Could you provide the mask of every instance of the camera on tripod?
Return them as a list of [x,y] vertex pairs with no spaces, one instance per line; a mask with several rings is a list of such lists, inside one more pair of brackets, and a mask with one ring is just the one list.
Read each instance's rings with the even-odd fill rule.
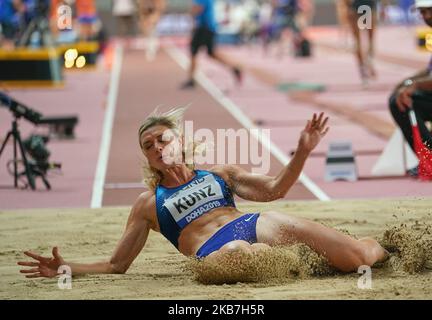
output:
[[[9,171],[14,177],[14,186],[18,188],[18,179],[25,176],[28,182],[27,186],[34,190],[36,189],[35,178],[40,177],[48,190],[51,188],[46,176],[48,171],[52,169],[60,169],[62,164],[49,162],[50,153],[46,146],[49,140],[49,136],[32,135],[27,139],[22,141],[20,133],[18,129],[18,119],[24,118],[36,125],[55,125],[56,127],[67,127],[72,129],[67,131],[73,133],[73,129],[75,125],[78,121],[77,117],[57,117],[46,118],[40,113],[11,98],[10,96],[0,92],[0,105],[6,106],[12,113],[14,118],[12,122],[12,128],[8,133],[0,149],[0,157],[9,139],[13,137],[14,153],[14,159],[8,162],[8,167]],[[21,154],[22,160],[17,160],[17,144]],[[24,165],[24,169],[18,170],[18,164]]]
[[[25,177],[28,170],[30,175],[34,178],[40,177],[45,186],[47,190],[51,190],[51,186],[47,178],[48,171],[54,169],[61,169],[61,163],[49,162],[50,152],[46,146],[49,140],[49,136],[38,135],[34,134],[22,142],[26,153],[29,157],[27,160],[27,164],[28,168],[17,172],[18,178]],[[14,160],[10,160],[7,165],[9,173],[14,176],[14,172],[11,167],[14,164]],[[20,163],[22,161],[16,160]]]

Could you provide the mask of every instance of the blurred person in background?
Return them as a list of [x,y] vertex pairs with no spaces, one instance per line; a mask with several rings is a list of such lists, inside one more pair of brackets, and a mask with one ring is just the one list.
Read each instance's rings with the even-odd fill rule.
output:
[[166,8],[166,0],[139,0],[139,12],[141,31],[144,37],[143,46],[146,50],[146,57],[149,62],[154,59],[156,55],[157,51],[159,47],[159,41],[157,33],[157,25],[160,19],[162,14]]
[[18,3],[19,11],[21,13],[20,18],[21,27],[22,29],[28,26],[31,21],[36,17],[42,15],[47,18],[48,11],[50,4],[50,0],[19,0],[14,2]]
[[84,40],[85,41],[90,40],[94,40],[97,36],[98,32],[99,22],[96,6],[94,0],[75,0],[76,11],[79,28],[79,36],[80,40]]
[[192,31],[190,46],[190,52],[191,58],[188,75],[188,80],[181,85],[181,89],[187,89],[194,88],[196,84],[194,79],[197,63],[197,55],[201,47],[206,47],[209,56],[229,68],[230,68],[237,82],[241,84],[242,78],[242,73],[239,67],[234,65],[228,61],[221,55],[220,55],[216,49],[216,38],[217,26],[214,8],[214,0],[193,0],[193,3],[191,13],[194,18],[194,27]]
[[[394,120],[401,129],[406,140],[409,144],[412,150],[415,152],[411,123],[409,119],[409,110],[414,109],[421,137],[423,142],[428,148],[432,150],[432,132],[426,127],[426,122],[432,122],[432,57],[428,66],[410,77],[402,80],[395,88],[389,100],[389,105],[390,111]],[[432,28],[432,0],[416,0],[415,4],[421,15],[425,23]],[[407,172],[415,178],[418,174],[417,168],[413,168]]]
[[30,47],[37,48],[43,46],[53,46],[52,37],[48,23],[50,10],[51,0],[20,0],[23,4],[21,19],[21,29],[18,43],[20,46],[29,45]]
[[297,17],[299,10],[299,6],[298,0],[272,0],[273,11],[272,15],[272,19],[275,25],[276,31],[276,36],[278,43],[278,53],[280,58],[285,55],[286,48],[290,46],[291,41],[294,40],[294,44],[301,36],[301,32],[299,27],[297,23]]
[[311,25],[315,12],[315,5],[313,0],[298,0],[298,6],[299,10],[296,19],[297,17],[297,26],[298,24],[300,30],[304,30],[309,26]]
[[136,36],[136,24],[135,17],[137,8],[135,0],[113,0],[112,14],[116,18],[119,35],[123,37],[132,36]]
[[[385,7],[388,3],[388,1],[383,1],[381,6],[378,5],[379,0],[344,0],[346,5],[348,8],[348,16],[355,44],[355,53],[363,86],[368,86],[370,79],[375,79],[377,75],[373,62],[375,54],[375,36],[378,23],[378,10],[380,10],[380,17],[384,20],[385,11]],[[366,24],[364,28],[367,32],[367,46],[364,48],[361,32],[363,28],[362,24]],[[369,11],[363,10],[367,7]],[[371,12],[371,16],[367,15]],[[369,21],[371,25],[367,25]]]
[[247,44],[251,44],[255,42],[259,33],[259,3],[255,0],[246,0],[243,4],[242,8],[244,12],[244,16],[242,21],[240,30],[241,34],[242,42]]
[[263,47],[264,54],[267,54],[269,46],[273,39],[273,34],[272,11],[272,5],[269,0],[263,0],[260,6],[259,12],[259,16],[258,21],[259,19],[260,36]]
[[335,0],[336,11],[338,20],[339,28],[339,36],[341,40],[343,47],[344,47],[348,49],[350,47],[349,42],[349,37],[351,28],[349,14],[349,9],[346,1],[344,0]]
[[[251,5],[254,0],[238,1],[218,1],[216,0],[214,6],[214,14],[215,16],[218,34],[218,40],[224,43],[228,42],[231,43],[236,43],[244,37],[247,37],[249,27],[248,25],[251,20]],[[230,35],[230,39],[225,38],[221,40],[220,36],[221,34]]]
[[1,35],[2,35],[0,39],[2,48],[9,50],[13,50],[15,47],[15,43],[19,34],[23,16],[25,12],[25,6],[22,0],[0,0],[0,17]]

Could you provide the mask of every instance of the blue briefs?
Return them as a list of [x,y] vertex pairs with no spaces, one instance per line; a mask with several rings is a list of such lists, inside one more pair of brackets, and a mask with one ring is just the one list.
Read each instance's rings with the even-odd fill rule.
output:
[[196,254],[197,258],[202,258],[207,256],[211,253],[220,249],[224,245],[229,242],[236,240],[243,240],[248,242],[252,244],[257,242],[256,229],[256,223],[260,213],[252,213],[250,214],[246,214],[236,219],[225,225],[219,230],[208,240],[203,244]]

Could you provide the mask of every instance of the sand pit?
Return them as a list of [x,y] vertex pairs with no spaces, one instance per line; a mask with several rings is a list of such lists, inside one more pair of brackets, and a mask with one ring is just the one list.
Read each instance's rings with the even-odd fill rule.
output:
[[[333,201],[329,202],[276,202],[269,204],[241,203],[238,208],[245,211],[275,210],[315,220],[345,231],[358,237],[371,236],[379,237],[393,252],[388,262],[372,269],[372,289],[359,289],[357,285],[360,274],[337,274],[319,257],[304,246],[298,245],[292,248],[279,248],[258,258],[240,258],[251,271],[248,279],[244,278],[244,282],[228,284],[204,284],[208,273],[221,271],[208,268],[182,256],[161,235],[151,232],[145,248],[125,275],[93,275],[74,278],[71,290],[59,290],[56,279],[26,279],[18,272],[20,268],[15,262],[25,259],[21,251],[31,249],[44,255],[50,254],[51,247],[57,245],[66,261],[93,262],[109,257],[123,230],[130,208],[36,210],[0,211],[0,299],[432,299],[432,235],[427,226],[432,224],[432,199],[409,199],[402,200]],[[263,272],[272,270],[271,276]]]

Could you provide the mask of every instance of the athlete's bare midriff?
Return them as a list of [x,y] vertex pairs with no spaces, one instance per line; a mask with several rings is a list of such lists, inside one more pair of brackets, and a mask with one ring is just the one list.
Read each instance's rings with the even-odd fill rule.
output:
[[195,255],[201,246],[214,234],[225,225],[230,222],[245,214],[232,207],[224,207],[220,208],[214,209],[196,219],[184,228],[181,232],[178,240],[179,246],[178,248],[181,253],[187,256]]

